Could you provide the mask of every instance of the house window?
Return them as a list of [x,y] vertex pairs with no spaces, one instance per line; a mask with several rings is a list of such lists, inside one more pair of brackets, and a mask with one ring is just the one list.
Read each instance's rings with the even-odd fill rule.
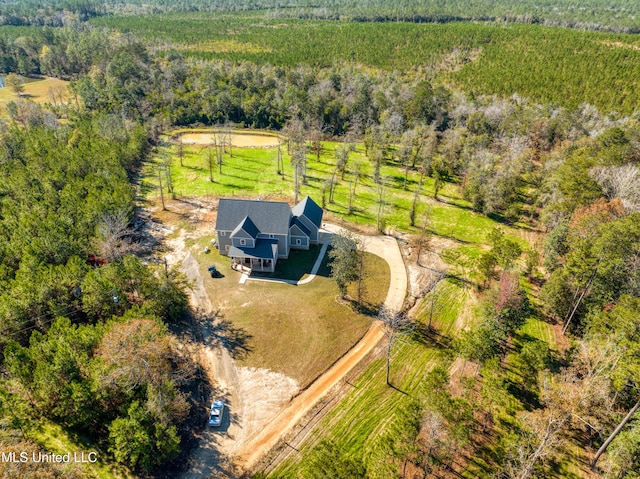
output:
[[226,236],[226,232],[225,231],[221,231],[220,234],[220,236],[224,236],[222,237]]
[[229,251],[230,245],[225,245],[225,251]]
[[296,239],[296,245],[301,245],[301,239]]
[[240,242],[241,245],[246,245],[246,241],[245,239],[241,239]]

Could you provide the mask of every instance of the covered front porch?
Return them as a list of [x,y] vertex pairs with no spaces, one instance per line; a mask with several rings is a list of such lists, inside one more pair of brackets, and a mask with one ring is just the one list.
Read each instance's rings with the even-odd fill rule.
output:
[[275,271],[275,262],[270,259],[252,258],[231,258],[231,267],[235,270],[248,273],[249,274],[252,272],[269,272],[271,273]]
[[277,240],[264,239],[256,240],[256,244],[254,248],[232,246],[229,250],[230,264],[233,269],[240,271],[249,273],[254,272],[261,272],[274,273],[278,255],[278,244]]

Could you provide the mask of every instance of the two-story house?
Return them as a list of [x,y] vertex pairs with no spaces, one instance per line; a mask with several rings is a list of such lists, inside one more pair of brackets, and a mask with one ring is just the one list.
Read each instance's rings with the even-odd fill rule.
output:
[[309,196],[292,208],[284,202],[222,198],[219,200],[216,227],[219,251],[230,258],[233,266],[242,266],[253,271],[274,272],[278,258],[287,258],[291,249],[309,249],[310,245],[318,243],[323,211]]

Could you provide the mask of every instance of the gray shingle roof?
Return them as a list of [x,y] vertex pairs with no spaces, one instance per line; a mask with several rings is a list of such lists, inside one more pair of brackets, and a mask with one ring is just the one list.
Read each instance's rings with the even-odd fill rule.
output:
[[252,237],[255,240],[260,232],[256,226],[251,219],[247,215],[242,221],[233,231],[230,236],[233,237],[237,233],[242,230]]
[[240,247],[232,246],[229,248],[228,255],[233,258],[247,258],[256,259],[260,258],[265,259],[277,259],[278,241],[274,239],[258,239],[255,248],[245,247]]
[[287,235],[289,227],[291,214],[290,206],[284,202],[277,202],[250,200],[243,200],[223,198],[219,200],[216,226],[216,230],[221,231],[232,231],[242,222],[245,217],[249,217],[260,232],[264,234],[270,234]]
[[291,222],[291,226],[295,226],[299,228],[304,234],[310,237],[311,232],[310,231],[297,217],[293,217]]
[[294,216],[304,216],[308,218],[311,222],[319,228],[321,227],[323,212],[322,208],[315,203],[309,196],[308,196],[295,206],[292,210]]

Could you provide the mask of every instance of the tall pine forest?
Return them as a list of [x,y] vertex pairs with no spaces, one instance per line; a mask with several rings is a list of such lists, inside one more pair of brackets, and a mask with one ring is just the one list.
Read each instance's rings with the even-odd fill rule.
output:
[[[187,470],[196,435],[207,425],[202,400],[207,375],[182,344],[181,332],[197,315],[188,302],[193,285],[180,270],[150,256],[151,220],[143,200],[149,167],[164,158],[163,182],[183,165],[175,131],[264,130],[300,147],[301,157],[287,151],[286,168],[316,161],[317,193],[337,221],[397,236],[411,253],[443,244],[442,261],[450,265],[443,288],[414,292],[412,330],[402,336],[392,363],[412,378],[407,390],[372,389],[397,398],[383,418],[374,415],[377,395],[361,393],[362,404],[348,398],[327,415],[330,426],[314,434],[302,449],[272,467],[246,472],[243,477],[304,478],[640,478],[640,201],[640,3],[629,0],[586,0],[494,1],[376,0],[267,2],[262,0],[127,0],[117,3],[101,0],[0,1],[0,74],[3,78],[0,127],[0,475],[11,478],[178,477]],[[98,451],[97,464],[21,463],[4,459],[51,450],[55,446]],[[28,88],[46,77],[62,81],[66,90],[49,90],[46,101],[35,101]],[[356,210],[358,203],[376,205],[378,218]],[[420,264],[420,252],[405,257],[406,262]],[[461,213],[448,219],[440,206]],[[448,322],[430,323],[434,311]],[[341,207],[332,207],[335,187]]]

